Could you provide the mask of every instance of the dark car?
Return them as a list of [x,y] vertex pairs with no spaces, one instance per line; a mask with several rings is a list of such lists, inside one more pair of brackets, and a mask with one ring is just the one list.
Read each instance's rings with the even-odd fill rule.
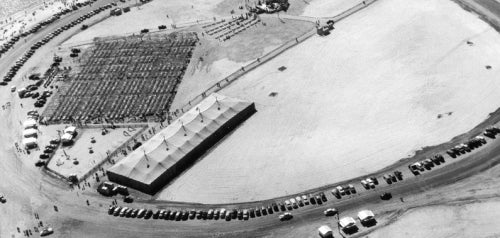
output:
[[192,220],[193,219],[196,217],[196,211],[195,210],[191,210],[189,213],[189,217],[188,218]]
[[48,154],[50,154],[54,152],[52,149],[48,148],[44,150],[43,153]]
[[41,160],[37,160],[39,161],[35,162],[35,166],[38,167],[40,167],[45,166],[46,162]]
[[382,194],[381,193],[380,198],[383,200],[390,200],[392,198],[392,194],[387,192],[386,192]]
[[153,219],[158,219],[160,214],[160,210],[157,210],[152,216]]
[[152,217],[153,213],[153,211],[148,209],[145,215],[144,214],[144,219],[150,219]]
[[42,159],[48,159],[49,158],[49,154],[43,153],[44,154],[40,154],[39,158]]

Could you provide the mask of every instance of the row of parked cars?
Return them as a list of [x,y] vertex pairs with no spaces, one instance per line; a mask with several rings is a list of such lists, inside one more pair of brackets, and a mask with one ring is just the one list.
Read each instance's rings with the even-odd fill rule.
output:
[[340,185],[335,188],[331,191],[332,195],[334,195],[337,199],[341,199],[342,196],[350,195],[352,194],[356,194],[357,192],[355,188],[352,184],[347,184],[349,185],[340,186]]
[[401,171],[396,170],[391,174],[385,174],[384,173],[383,178],[386,182],[386,183],[390,185],[390,184],[403,180],[403,175]]
[[23,37],[25,37],[31,34],[35,33],[42,28],[42,27],[50,24],[61,17],[62,16],[67,14],[79,8],[84,6],[89,5],[93,2],[98,1],[96,0],[91,0],[93,1],[89,1],[73,5],[71,9],[65,9],[59,12],[54,14],[49,18],[37,24],[30,29],[21,33],[20,34],[13,37],[7,42],[0,46],[0,57],[5,53],[12,48],[13,45]]
[[[286,212],[280,215],[280,220],[283,215],[284,220],[288,219],[287,211],[299,208],[299,207],[311,204],[321,204],[327,201],[326,195],[322,192],[317,195],[304,195],[289,199],[282,203],[273,203],[270,205],[264,206],[266,205],[245,209],[220,209],[198,210],[194,209],[188,210],[173,210],[161,209],[154,211],[151,209],[135,209],[126,207],[114,206],[110,206],[108,210],[108,215],[131,218],[158,219],[181,221],[197,219],[203,219],[216,220],[223,219],[227,221],[236,219],[241,220],[246,220],[253,218],[269,215],[280,212]],[[328,211],[328,215],[332,212]]]
[[[480,136],[477,136],[473,138],[464,143],[462,143],[446,151],[446,152],[450,157],[455,158],[463,154],[470,152],[474,149],[479,147],[486,143],[486,141],[484,137]],[[485,132],[486,133],[493,136],[497,134],[494,133],[498,133],[499,128],[494,127],[490,127],[492,128],[488,128]]]
[[294,198],[291,198],[284,201],[284,203],[279,202],[278,204],[273,203],[273,206],[277,205],[281,211],[285,211],[290,210],[297,209],[304,206],[312,204],[313,205],[322,205],[323,203],[328,201],[326,195],[322,192],[319,193],[315,195],[314,194],[304,195],[299,195]]
[[39,159],[36,163],[35,161],[35,166],[40,167],[45,166],[47,163],[46,159],[47,160],[54,154],[61,142],[62,141],[58,138],[56,139],[54,139],[50,140],[49,145],[46,145],[43,151],[39,156],[40,161]]
[[418,175],[426,170],[430,170],[434,167],[446,162],[444,158],[441,154],[437,154],[432,157],[428,158],[424,160],[413,163],[408,166],[409,170],[415,175]]
[[[107,9],[112,7],[112,5],[108,4],[90,12],[84,15],[62,27],[59,28],[53,32],[44,37],[43,39],[31,46],[30,50],[26,52],[20,59],[16,61],[15,65],[11,67],[8,73],[4,77],[2,82],[0,82],[0,85],[7,85],[17,73],[17,72],[24,64],[35,52],[39,48],[64,31],[99,13]],[[33,33],[39,30],[43,25],[47,25],[60,18],[60,16],[68,13],[73,10],[68,9],[63,11],[64,13],[57,14],[52,17],[48,20],[41,23],[36,26],[31,30],[27,32],[32,32]],[[96,1],[98,0],[93,0],[85,3],[84,5],[91,4],[92,1]]]
[[361,180],[361,184],[366,190],[373,189],[379,184],[379,182],[377,178],[372,176],[373,177],[371,177]]

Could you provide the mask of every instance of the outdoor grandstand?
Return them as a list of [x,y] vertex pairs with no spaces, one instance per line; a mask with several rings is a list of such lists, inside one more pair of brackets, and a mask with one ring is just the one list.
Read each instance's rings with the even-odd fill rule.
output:
[[223,96],[215,93],[205,99],[167,127],[153,137],[107,171],[109,180],[138,190],[150,194],[155,193],[202,155],[221,139],[249,117],[256,112],[254,103]]
[[146,39],[145,35],[125,37],[110,41],[97,42],[88,52],[84,52],[80,60],[81,64],[76,67],[75,73],[71,74],[60,86],[60,93],[50,103],[42,115],[47,123],[60,123],[78,120],[87,123],[97,123],[105,121],[120,122],[130,122],[145,121],[149,118],[156,120],[164,120],[179,84],[191,59],[192,53],[198,41],[196,33],[176,33],[165,36]]

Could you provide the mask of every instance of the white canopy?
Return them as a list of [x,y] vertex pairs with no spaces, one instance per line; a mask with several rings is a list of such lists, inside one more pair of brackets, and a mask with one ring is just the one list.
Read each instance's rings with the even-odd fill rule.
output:
[[121,175],[145,184],[150,184],[189,153],[203,142],[223,125],[248,107],[253,106],[253,103],[231,98],[214,93],[206,98],[201,102],[172,123],[112,167],[108,171],[112,173]]
[[344,217],[339,220],[340,227],[344,228],[350,227],[356,224],[356,221],[351,217]]
[[23,131],[23,136],[24,138],[33,137],[37,137],[37,131],[38,130],[34,129],[30,128],[32,129],[27,129]]
[[330,237],[332,233],[332,229],[329,226],[325,225],[324,225],[319,228],[318,229],[320,236],[325,237],[329,236],[330,234]]
[[61,141],[71,141],[73,139],[73,135],[66,133],[61,137]]
[[32,137],[28,138],[24,138],[22,141],[23,145],[26,147],[33,147],[37,145],[37,139]]
[[359,212],[358,213],[358,217],[360,221],[370,220],[374,218],[374,213],[372,211],[368,210],[364,210]]
[[76,127],[72,126],[67,127],[65,130],[64,128],[64,133],[70,133],[68,134],[74,135],[74,134],[76,131]]
[[28,129],[31,128],[36,127],[37,123],[34,119],[29,119],[27,120],[23,123],[23,125],[24,129]]

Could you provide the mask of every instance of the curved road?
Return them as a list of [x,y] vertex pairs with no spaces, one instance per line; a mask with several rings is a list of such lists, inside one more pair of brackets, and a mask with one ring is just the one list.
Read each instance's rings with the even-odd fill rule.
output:
[[[325,219],[321,212],[327,207],[335,207],[342,211],[363,205],[380,203],[379,195],[383,192],[391,192],[396,196],[416,193],[439,186],[446,185],[488,169],[500,162],[500,140],[488,140],[488,144],[464,156],[454,159],[446,157],[447,163],[416,177],[411,174],[402,162],[398,168],[392,167],[391,171],[398,169],[403,171],[405,180],[391,185],[386,185],[382,178],[376,190],[363,190],[359,182],[353,183],[358,190],[357,194],[339,200],[326,192],[329,201],[322,205],[310,205],[292,211],[294,218],[287,222],[280,222],[275,214],[253,219],[247,221],[199,220],[182,221],[148,220],[108,216],[106,211],[113,198],[106,198],[98,195],[94,189],[84,191],[71,189],[65,184],[42,173],[27,156],[16,151],[13,143],[20,140],[18,120],[13,120],[9,110],[0,111],[0,116],[4,119],[0,125],[0,159],[3,163],[0,167],[0,193],[6,194],[7,204],[0,204],[0,213],[9,215],[0,217],[0,237],[22,237],[23,233],[18,233],[16,228],[33,230],[39,220],[34,218],[36,212],[45,225],[50,225],[56,229],[53,236],[60,237],[190,237],[215,236],[228,236],[251,237],[268,235],[277,236],[291,228],[313,222],[317,222]],[[93,5],[71,13],[36,33],[19,42],[0,59],[0,75],[4,75],[10,65],[36,42],[54,30],[87,12],[111,1],[101,0]],[[204,204],[138,202],[128,205],[133,208],[150,207],[164,207],[193,208],[232,207],[247,208],[276,201],[283,201],[283,197],[272,200],[237,204],[208,205]],[[0,103],[14,102],[15,96],[9,92],[8,87],[0,87]],[[48,45],[41,48],[55,47],[61,39],[72,34],[71,30],[53,39]],[[326,191],[329,187],[324,187],[308,192]],[[86,200],[90,200],[90,206],[86,205]],[[55,211],[53,205],[59,208]],[[73,28],[73,33],[78,29]]]

